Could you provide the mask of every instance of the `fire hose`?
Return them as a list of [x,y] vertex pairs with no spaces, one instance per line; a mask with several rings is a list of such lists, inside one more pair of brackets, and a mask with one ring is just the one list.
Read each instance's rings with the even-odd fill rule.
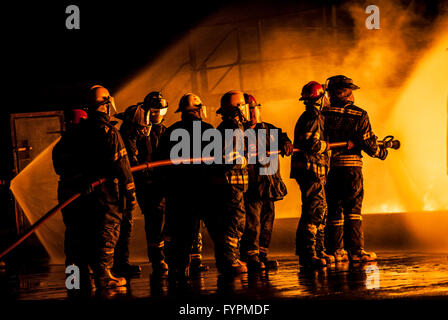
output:
[[[5,250],[0,253],[0,260],[30,236],[43,224],[58,212],[87,192],[80,192],[73,195],[62,203],[60,203],[54,207],[33,224],[23,235]],[[170,159],[144,163],[131,168],[131,172],[136,172],[151,168],[174,165],[186,162],[209,161],[214,159],[214,157],[203,157],[199,158],[178,159],[172,160]],[[388,136],[381,141],[378,141],[378,144],[387,148],[399,149],[401,143],[397,140],[393,140],[393,136]],[[336,142],[328,144],[330,149],[353,146],[353,142]],[[90,184],[86,190],[92,190],[106,181],[106,178],[102,178]],[[301,150],[295,147],[292,152],[300,152]],[[272,153],[280,153],[280,151],[270,152]]]

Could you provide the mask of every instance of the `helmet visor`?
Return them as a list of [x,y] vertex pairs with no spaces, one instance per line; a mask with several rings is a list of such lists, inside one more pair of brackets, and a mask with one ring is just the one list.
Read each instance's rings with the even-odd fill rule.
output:
[[250,119],[249,104],[245,103],[247,104],[237,104],[237,106],[236,106],[240,112],[241,116],[245,119],[243,120],[249,121]]
[[150,111],[151,116],[159,115],[161,116],[165,116],[167,113],[168,108],[164,108],[160,109],[156,108],[151,108]]

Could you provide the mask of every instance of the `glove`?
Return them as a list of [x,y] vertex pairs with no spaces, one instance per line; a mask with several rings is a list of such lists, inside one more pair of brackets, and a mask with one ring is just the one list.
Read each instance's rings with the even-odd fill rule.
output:
[[129,191],[125,198],[125,211],[130,212],[132,212],[135,208],[137,204],[136,196],[135,191],[131,191],[130,193]]
[[291,156],[293,152],[293,146],[291,142],[287,141],[283,146],[282,151],[281,149],[281,154],[282,156],[286,155],[287,156]]
[[347,143],[347,149],[350,150],[355,146],[353,142],[349,140]]
[[385,160],[388,154],[387,148],[380,147],[379,149],[378,158],[382,160]]

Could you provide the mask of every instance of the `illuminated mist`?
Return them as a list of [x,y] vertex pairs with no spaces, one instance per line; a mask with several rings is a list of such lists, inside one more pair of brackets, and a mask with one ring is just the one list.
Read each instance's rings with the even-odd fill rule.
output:
[[[255,27],[249,23],[241,28],[241,60],[247,60],[263,58],[264,64],[243,64],[244,82],[240,82],[238,68],[209,70],[207,76],[210,88],[218,79],[223,78],[222,82],[213,88],[210,95],[202,98],[211,111],[218,106],[220,95],[231,89],[241,89],[253,94],[263,106],[262,113],[263,120],[274,124],[285,130],[292,140],[294,124],[305,108],[298,100],[301,88],[307,81],[314,80],[324,82],[327,77],[337,74],[345,74],[353,79],[362,88],[355,92],[355,103],[368,111],[375,134],[380,138],[391,134],[402,141],[401,150],[391,150],[386,161],[364,157],[365,199],[363,213],[416,212],[448,209],[448,197],[444,194],[448,189],[446,137],[447,133],[447,62],[448,32],[440,38],[440,28],[429,33],[412,26],[420,20],[403,8],[381,2],[381,30],[367,30],[364,24],[366,16],[361,6],[352,6],[349,11],[355,22],[354,28],[325,29],[320,22],[321,13],[309,11],[284,19],[280,18],[264,19],[262,23],[262,54],[256,50]],[[179,114],[173,113],[182,94],[192,90],[188,47],[191,43],[197,50],[195,58],[198,64],[206,59],[207,67],[233,63],[236,58],[236,50],[230,35],[213,51],[214,47],[231,32],[234,25],[222,25],[226,15],[224,11],[209,19],[202,25],[191,31],[186,38],[178,42],[145,68],[116,94],[116,100],[122,109],[141,100],[150,90],[161,90],[172,106],[165,123],[170,124],[178,120]],[[281,172],[289,191],[287,198],[277,203],[277,217],[297,217],[300,211],[300,192],[295,182],[289,179],[290,159],[281,159]],[[301,29],[293,26],[293,22],[307,17],[311,16]],[[212,124],[217,125],[219,119],[211,118]],[[201,95],[200,87],[196,92]]]
[[[264,20],[244,20],[249,10],[230,8],[209,18],[168,49],[132,79],[126,82],[115,96],[120,111],[142,100],[149,91],[162,90],[170,105],[165,124],[170,125],[179,119],[179,114],[174,113],[180,98],[184,93],[193,91],[201,96],[212,117],[207,120],[216,126],[220,120],[214,114],[222,94],[232,89],[240,89],[253,94],[262,105],[262,119],[284,129],[292,140],[294,125],[305,107],[298,100],[302,86],[310,80],[324,81],[329,76],[343,74],[352,78],[362,89],[355,91],[355,103],[368,111],[373,128],[377,136],[393,135],[403,143],[400,150],[391,150],[386,161],[364,157],[364,182],[365,188],[364,213],[407,212],[405,225],[411,229],[414,236],[432,248],[436,245],[447,248],[446,228],[448,205],[447,145],[448,57],[448,18],[442,19],[430,27],[418,28],[420,18],[401,7],[380,2],[381,14],[381,30],[367,30],[364,25],[366,15],[362,6],[354,6],[345,11],[353,18],[354,24],[347,26],[337,19],[339,15],[331,15],[331,10],[311,9],[279,15],[263,14]],[[11,182],[11,190],[32,223],[56,204],[57,177],[51,166],[51,146]],[[295,181],[289,179],[290,158],[281,159],[281,172],[289,192],[285,199],[276,203],[277,218],[299,217],[300,211],[300,191]],[[63,223],[60,215],[42,227],[37,233],[54,262],[63,262]],[[134,257],[145,261],[144,229],[135,231],[132,250]],[[244,62],[262,59],[262,63],[250,63],[221,69],[218,65],[231,65],[239,59]],[[235,26],[239,26],[240,56],[237,55]],[[439,211],[425,218],[423,211]],[[198,71],[195,75],[189,62],[193,61]],[[261,11],[270,13],[269,8],[261,7]],[[205,74],[204,66],[211,68]],[[258,38],[257,30],[263,30]]]

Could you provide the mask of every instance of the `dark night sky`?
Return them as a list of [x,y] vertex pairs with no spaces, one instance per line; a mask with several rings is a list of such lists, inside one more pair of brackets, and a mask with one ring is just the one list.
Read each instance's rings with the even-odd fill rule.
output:
[[[11,102],[14,106],[13,112],[24,111],[35,111],[45,108],[61,108],[54,104],[66,104],[68,99],[76,99],[76,90],[81,90],[91,83],[99,82],[113,89],[126,79],[203,18],[222,6],[223,2],[213,1],[205,6],[200,1],[122,1],[118,2],[110,1],[61,1],[57,3],[16,4],[7,10],[6,20],[1,21],[7,31],[3,41],[7,57],[4,61],[7,71],[8,85],[13,84],[9,92],[14,92]],[[65,25],[66,16],[65,9],[70,4],[79,5],[81,16],[81,30],[66,30]]]

